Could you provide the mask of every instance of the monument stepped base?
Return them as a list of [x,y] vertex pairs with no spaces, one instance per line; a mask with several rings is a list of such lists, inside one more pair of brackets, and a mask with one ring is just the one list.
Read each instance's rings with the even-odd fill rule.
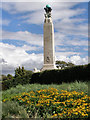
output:
[[56,69],[56,66],[52,64],[44,64],[42,69],[39,71],[49,70]]

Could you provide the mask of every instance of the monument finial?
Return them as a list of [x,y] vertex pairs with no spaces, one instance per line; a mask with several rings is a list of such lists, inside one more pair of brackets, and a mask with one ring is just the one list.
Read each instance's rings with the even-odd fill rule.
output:
[[46,8],[44,8],[45,12],[46,12],[45,17],[46,18],[47,18],[51,17],[51,13],[52,9],[50,5],[46,5]]

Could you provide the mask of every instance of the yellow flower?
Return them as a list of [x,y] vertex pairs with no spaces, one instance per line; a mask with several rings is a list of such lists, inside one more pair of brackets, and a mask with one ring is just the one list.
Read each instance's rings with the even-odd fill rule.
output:
[[21,98],[18,98],[19,101]]
[[46,105],[49,106],[49,104]]
[[59,116],[62,116],[62,113],[58,113]]
[[85,116],[88,116],[88,114],[85,114]]
[[18,97],[17,95],[16,98]]
[[4,98],[3,102],[7,101],[5,100]]
[[56,100],[56,98],[53,99]]
[[82,116],[86,116],[85,115],[82,111]]
[[27,103],[30,103],[30,101],[27,101]]
[[56,117],[58,115],[56,114],[55,114],[51,117]]
[[76,115],[78,115],[78,112],[73,113]]
[[40,106],[39,102],[37,105],[36,103],[36,106]]

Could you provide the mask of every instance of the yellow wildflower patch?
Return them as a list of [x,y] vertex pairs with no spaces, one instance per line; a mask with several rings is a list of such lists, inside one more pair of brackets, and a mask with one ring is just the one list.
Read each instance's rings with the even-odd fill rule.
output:
[[[35,110],[37,110],[37,114],[42,117],[46,115],[48,112],[50,118],[51,115],[51,118],[65,118],[69,117],[73,118],[77,117],[75,118],[86,118],[88,117],[88,113],[90,112],[89,108],[90,106],[89,101],[90,97],[89,96],[84,94],[84,92],[80,92],[82,93],[76,91],[68,92],[70,91],[62,90],[60,91],[54,88],[51,88],[47,89],[40,89],[42,90],[31,91],[27,93],[25,92],[18,96],[18,95],[13,97],[13,98],[9,99],[15,101],[16,101],[20,104],[24,106],[27,110],[27,112],[31,114],[31,117],[34,116]],[[7,102],[9,100],[5,98],[4,100],[3,98],[3,102]]]

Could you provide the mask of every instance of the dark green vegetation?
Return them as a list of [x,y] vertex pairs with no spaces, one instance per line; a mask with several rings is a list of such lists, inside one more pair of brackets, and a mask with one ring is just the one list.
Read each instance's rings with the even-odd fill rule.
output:
[[90,77],[90,72],[89,74],[90,70],[90,64],[86,65],[83,65],[70,67],[60,70],[48,70],[47,72],[47,70],[43,72],[33,74],[31,79],[31,83],[35,83],[46,84],[52,84],[50,83],[57,84],[62,84],[62,82],[68,83],[69,82],[74,82],[75,80],[80,81],[89,81]]
[[77,80],[78,81],[86,82],[89,81],[90,77],[89,70],[90,72],[90,64],[86,65],[84,65],[69,67],[59,70],[60,69],[54,70],[50,70],[37,73],[33,73],[32,71],[25,70],[24,67],[20,68],[20,67],[15,70],[15,76],[13,76],[9,74],[7,76],[3,75],[2,76],[2,81],[0,81],[2,84],[2,90],[6,90],[12,87],[16,87],[19,84],[23,85],[26,84],[32,84],[36,83],[43,84],[62,84],[62,82],[68,83],[73,82]]
[[20,67],[16,69],[15,72],[15,76],[13,76],[9,74],[7,76],[3,75],[2,76],[2,90],[4,90],[8,89],[12,87],[14,87],[19,84],[24,85],[25,84],[29,84],[31,80],[31,77],[33,72],[31,71],[25,70],[24,67],[20,68]]

